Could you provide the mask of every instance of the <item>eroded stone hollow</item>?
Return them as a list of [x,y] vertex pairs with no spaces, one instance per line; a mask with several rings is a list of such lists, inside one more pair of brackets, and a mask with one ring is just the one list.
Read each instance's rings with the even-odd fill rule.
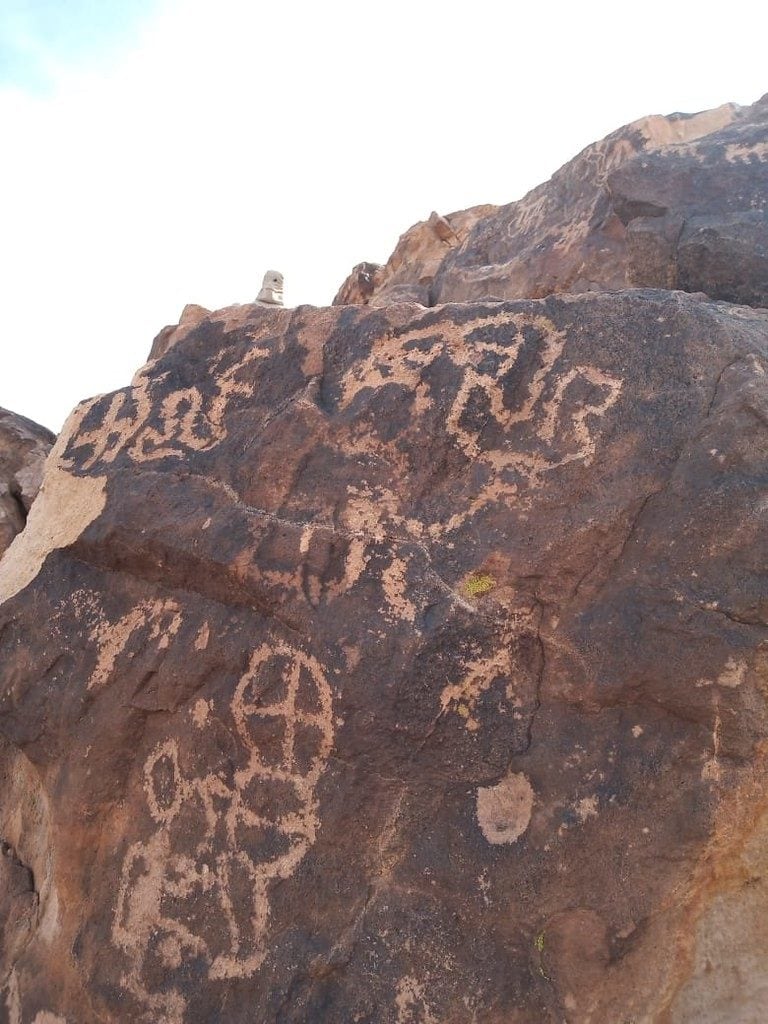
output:
[[[671,289],[617,290],[506,301],[387,302],[292,310],[251,305],[195,314],[167,334],[129,387],[78,406],[57,441],[26,527],[0,562],[1,772],[0,927],[6,1019],[13,1024],[276,1022],[484,1024],[639,1022],[716,1024],[761,1021],[768,988],[766,546],[768,312]],[[743,124],[747,116],[730,110],[698,125]],[[451,244],[450,219],[429,229]],[[748,163],[763,175],[761,150]]]

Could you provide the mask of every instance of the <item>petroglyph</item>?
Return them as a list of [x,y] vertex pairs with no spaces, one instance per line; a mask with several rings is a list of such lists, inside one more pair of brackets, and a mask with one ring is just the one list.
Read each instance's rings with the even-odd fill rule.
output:
[[526,776],[522,774],[510,774],[493,787],[482,787],[477,790],[476,807],[478,822],[485,839],[492,845],[510,844],[516,841],[527,829],[531,819],[534,799],[534,792]]
[[731,163],[742,162],[748,162],[754,160],[762,162],[768,159],[768,142],[758,142],[751,145],[746,145],[735,143],[727,145],[725,151],[727,161]]
[[389,566],[383,571],[381,576],[385,599],[390,610],[390,616],[396,620],[401,619],[413,622],[416,616],[416,609],[410,600],[406,597],[407,592],[406,575],[407,565],[405,561],[393,555]]
[[89,446],[92,452],[85,458],[76,460],[78,468],[87,470],[99,464],[110,464],[123,451],[136,463],[168,456],[209,450],[220,444],[226,437],[224,418],[228,403],[236,396],[251,396],[257,387],[256,382],[242,379],[244,370],[268,358],[272,351],[269,345],[257,344],[269,330],[265,324],[257,331],[252,344],[234,364],[225,368],[225,352],[210,369],[211,393],[205,394],[195,385],[166,393],[169,373],[158,373],[155,364],[148,364],[139,370],[130,387],[110,396],[95,398],[82,411],[92,419],[100,406],[102,413],[94,427],[82,428],[70,442],[71,447]]
[[[462,513],[443,524],[432,524],[428,531],[434,537],[454,528],[486,504],[519,494],[521,486],[538,487],[546,474],[578,460],[589,465],[596,451],[596,426],[618,399],[623,381],[594,366],[560,366],[567,337],[545,316],[505,312],[480,314],[467,324],[442,323],[386,333],[377,340],[367,358],[347,372],[342,385],[341,407],[347,410],[362,391],[400,383],[413,395],[414,429],[438,400],[425,385],[425,372],[438,361],[453,368],[451,383],[440,393],[440,402],[447,390],[449,404],[445,420],[446,431],[470,463],[487,468],[488,482]],[[364,442],[375,450],[377,442],[372,437]]]
[[144,1020],[183,1024],[187,1002],[179,989],[168,984],[175,971],[196,960],[211,980],[248,977],[258,970],[266,956],[270,909],[270,883],[290,877],[315,841],[319,824],[316,786],[328,762],[333,740],[332,693],[317,659],[280,642],[262,645],[254,654],[229,703],[210,699],[204,715],[195,707],[196,734],[186,742],[200,744],[200,735],[217,719],[237,737],[240,761],[232,772],[189,770],[196,751],[184,748],[181,740],[171,736],[154,749],[144,764],[143,785],[154,832],[131,846],[124,860],[112,932],[113,942],[126,953],[130,964],[122,983],[144,1008]]
[[462,667],[462,679],[457,683],[449,684],[444,687],[441,694],[441,708],[444,713],[452,707],[465,719],[466,726],[469,731],[476,731],[479,727],[478,721],[473,717],[473,713],[482,694],[487,691],[498,678],[509,682],[513,677],[514,661],[511,649],[513,634],[510,629],[505,635],[500,646],[489,654],[465,661]]
[[114,624],[104,620],[95,627],[93,637],[98,647],[98,654],[96,666],[88,682],[88,689],[99,689],[106,683],[114,670],[118,656],[122,653],[135,633],[140,630],[146,631],[146,641],[155,641],[159,650],[166,649],[177,634],[182,624],[181,608],[174,599],[145,600]]
[[474,732],[481,726],[474,714],[480,698],[497,681],[506,683],[506,697],[512,701],[516,700],[516,680],[520,673],[515,652],[515,641],[524,632],[535,632],[536,618],[533,611],[522,608],[506,608],[504,629],[489,653],[480,653],[463,659],[460,667],[461,677],[458,682],[446,684],[442,690],[440,700],[442,713],[454,710],[464,719],[467,730]]
[[726,662],[724,669],[717,678],[717,684],[728,688],[735,688],[741,685],[745,681],[747,670],[747,665],[745,661],[730,657]]
[[433,1013],[427,1000],[426,986],[415,977],[409,975],[399,979],[395,1001],[395,1007],[397,1011],[397,1024],[438,1024],[438,1019]]

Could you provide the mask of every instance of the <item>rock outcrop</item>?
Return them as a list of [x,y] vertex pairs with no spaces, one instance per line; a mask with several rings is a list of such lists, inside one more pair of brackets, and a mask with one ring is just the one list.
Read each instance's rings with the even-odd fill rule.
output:
[[173,344],[182,338],[194,327],[209,315],[211,311],[197,304],[186,304],[182,312],[178,324],[164,326],[153,340],[149,355],[149,360],[154,360],[164,355]]
[[422,305],[430,305],[430,290],[436,275],[447,255],[467,240],[471,231],[481,219],[497,213],[499,207],[484,205],[444,216],[433,211],[428,219],[413,226],[402,236],[386,265],[363,263],[356,266],[335,297],[333,305],[366,305],[379,306],[395,302],[414,301]]
[[23,1024],[264,1022],[500,1024],[625,1021],[706,1024],[760,1021],[768,985],[768,610],[765,470],[768,453],[768,314],[665,290],[506,302],[291,310],[238,307],[207,316],[138,374],[131,387],[79,406],[57,442],[26,529],[0,563],[1,731],[6,743],[2,776],[4,982],[9,1020]]
[[18,533],[23,529],[30,509],[40,487],[45,460],[55,440],[55,436],[47,429],[25,418],[0,408],[0,557]]
[[425,224],[408,231],[384,270],[380,270],[368,295],[355,292],[355,272],[342,288],[336,300],[377,306],[398,300],[404,293],[427,306],[456,301],[496,300],[641,287],[680,289],[757,307],[768,306],[768,95],[750,107],[725,106],[693,115],[654,116],[632,123],[585,150],[524,198],[480,217],[460,244],[450,246],[435,236],[430,239],[428,259],[422,242],[411,260],[406,239],[426,237]]

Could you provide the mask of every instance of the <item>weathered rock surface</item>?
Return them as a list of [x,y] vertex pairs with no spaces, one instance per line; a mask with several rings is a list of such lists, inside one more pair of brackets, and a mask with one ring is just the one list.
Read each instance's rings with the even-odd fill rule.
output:
[[426,221],[417,223],[401,236],[393,253],[385,266],[366,262],[357,265],[342,286],[334,300],[333,305],[365,305],[380,306],[395,302],[414,301],[422,305],[430,305],[430,291],[435,275],[449,252],[466,241],[472,229],[481,219],[497,212],[499,208],[489,204],[450,214],[444,217],[433,211]]
[[164,355],[171,346],[186,335],[189,331],[203,320],[211,311],[197,304],[189,303],[183,308],[178,324],[164,326],[153,340],[149,355],[151,361]]
[[40,487],[45,460],[55,440],[54,436],[49,430],[21,416],[0,408],[0,557],[14,538],[24,527],[28,513]]
[[768,307],[768,95],[750,107],[725,106],[697,114],[648,117],[624,127],[584,151],[521,200],[491,211],[477,221],[460,244],[449,247],[433,236],[429,257],[404,262],[399,253],[409,236],[425,237],[425,225],[418,225],[406,234],[385,270],[380,272],[369,295],[356,294],[352,277],[343,286],[337,300],[378,306],[406,294],[425,305],[485,299],[510,299],[633,287],[676,288],[734,302]]
[[285,310],[239,307],[206,317],[122,391],[79,406],[58,441],[27,527],[0,563],[3,768],[5,986],[9,1020],[22,1024],[265,1022],[498,1024],[640,1022],[715,1024],[763,1020],[768,984],[768,627],[766,459],[768,455],[768,315],[677,293],[643,291],[498,304]]

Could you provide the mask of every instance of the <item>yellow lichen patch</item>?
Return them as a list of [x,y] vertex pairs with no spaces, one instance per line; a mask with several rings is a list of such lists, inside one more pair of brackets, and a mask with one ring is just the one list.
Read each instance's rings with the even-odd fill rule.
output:
[[494,577],[486,573],[472,573],[464,583],[464,588],[466,595],[472,598],[483,596],[493,590],[496,585]]

